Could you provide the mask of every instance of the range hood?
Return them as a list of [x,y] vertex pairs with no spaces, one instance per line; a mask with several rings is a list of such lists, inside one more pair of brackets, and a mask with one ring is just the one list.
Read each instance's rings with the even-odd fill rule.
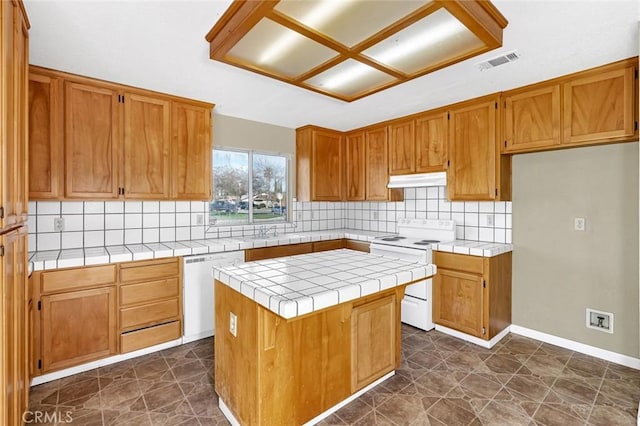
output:
[[426,173],[418,174],[398,175],[390,176],[390,180],[387,186],[389,188],[427,187],[432,186],[446,186],[446,172],[438,172],[434,173]]

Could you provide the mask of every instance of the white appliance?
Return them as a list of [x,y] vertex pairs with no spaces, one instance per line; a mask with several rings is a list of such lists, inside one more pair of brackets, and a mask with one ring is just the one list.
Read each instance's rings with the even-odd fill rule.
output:
[[244,262],[244,250],[220,253],[188,256],[183,257],[183,315],[184,321],[182,342],[186,343],[214,335],[215,318],[214,303],[213,266],[222,266]]
[[[432,262],[432,244],[440,242],[446,242],[455,240],[455,222],[450,220],[410,219],[400,218],[397,223],[398,234],[374,239],[371,244],[370,253],[410,261],[428,264]],[[402,322],[427,331],[434,328],[432,317],[432,280],[428,279],[406,287],[401,309],[401,318]]]

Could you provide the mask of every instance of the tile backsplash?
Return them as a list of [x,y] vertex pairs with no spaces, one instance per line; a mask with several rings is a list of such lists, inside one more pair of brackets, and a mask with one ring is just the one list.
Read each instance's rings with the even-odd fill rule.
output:
[[[246,225],[228,225],[208,226],[208,203],[200,201],[109,201],[105,202],[39,201],[29,203],[29,251],[37,251],[144,243],[153,243],[208,238],[223,238],[255,235],[257,228],[264,224]],[[400,217],[456,220],[458,239],[512,243],[511,202],[447,202],[445,187],[405,188],[405,200],[401,202],[294,202],[292,207],[291,222],[273,224],[279,233],[288,232],[314,231],[345,228],[392,233],[396,233],[396,220]],[[60,217],[64,223],[62,232],[55,227]]]

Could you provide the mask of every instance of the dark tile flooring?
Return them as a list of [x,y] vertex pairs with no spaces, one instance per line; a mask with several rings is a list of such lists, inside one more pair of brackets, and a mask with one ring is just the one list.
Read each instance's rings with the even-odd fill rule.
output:
[[[324,420],[322,425],[558,425],[635,425],[640,392],[640,371],[631,369],[516,335],[509,335],[490,351],[434,331],[428,333],[403,325],[402,364],[394,376]],[[209,425],[228,424],[219,410],[213,386],[213,338],[199,341],[37,386],[31,389],[31,411],[42,410],[61,413],[70,412],[74,425]]]

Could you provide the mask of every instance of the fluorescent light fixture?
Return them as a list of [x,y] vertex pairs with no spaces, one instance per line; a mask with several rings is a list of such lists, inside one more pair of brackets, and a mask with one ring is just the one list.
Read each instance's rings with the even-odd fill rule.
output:
[[390,188],[426,187],[433,186],[446,186],[447,181],[446,172],[436,172],[434,173],[428,173],[405,175],[394,175],[390,176],[390,180],[387,187]]

